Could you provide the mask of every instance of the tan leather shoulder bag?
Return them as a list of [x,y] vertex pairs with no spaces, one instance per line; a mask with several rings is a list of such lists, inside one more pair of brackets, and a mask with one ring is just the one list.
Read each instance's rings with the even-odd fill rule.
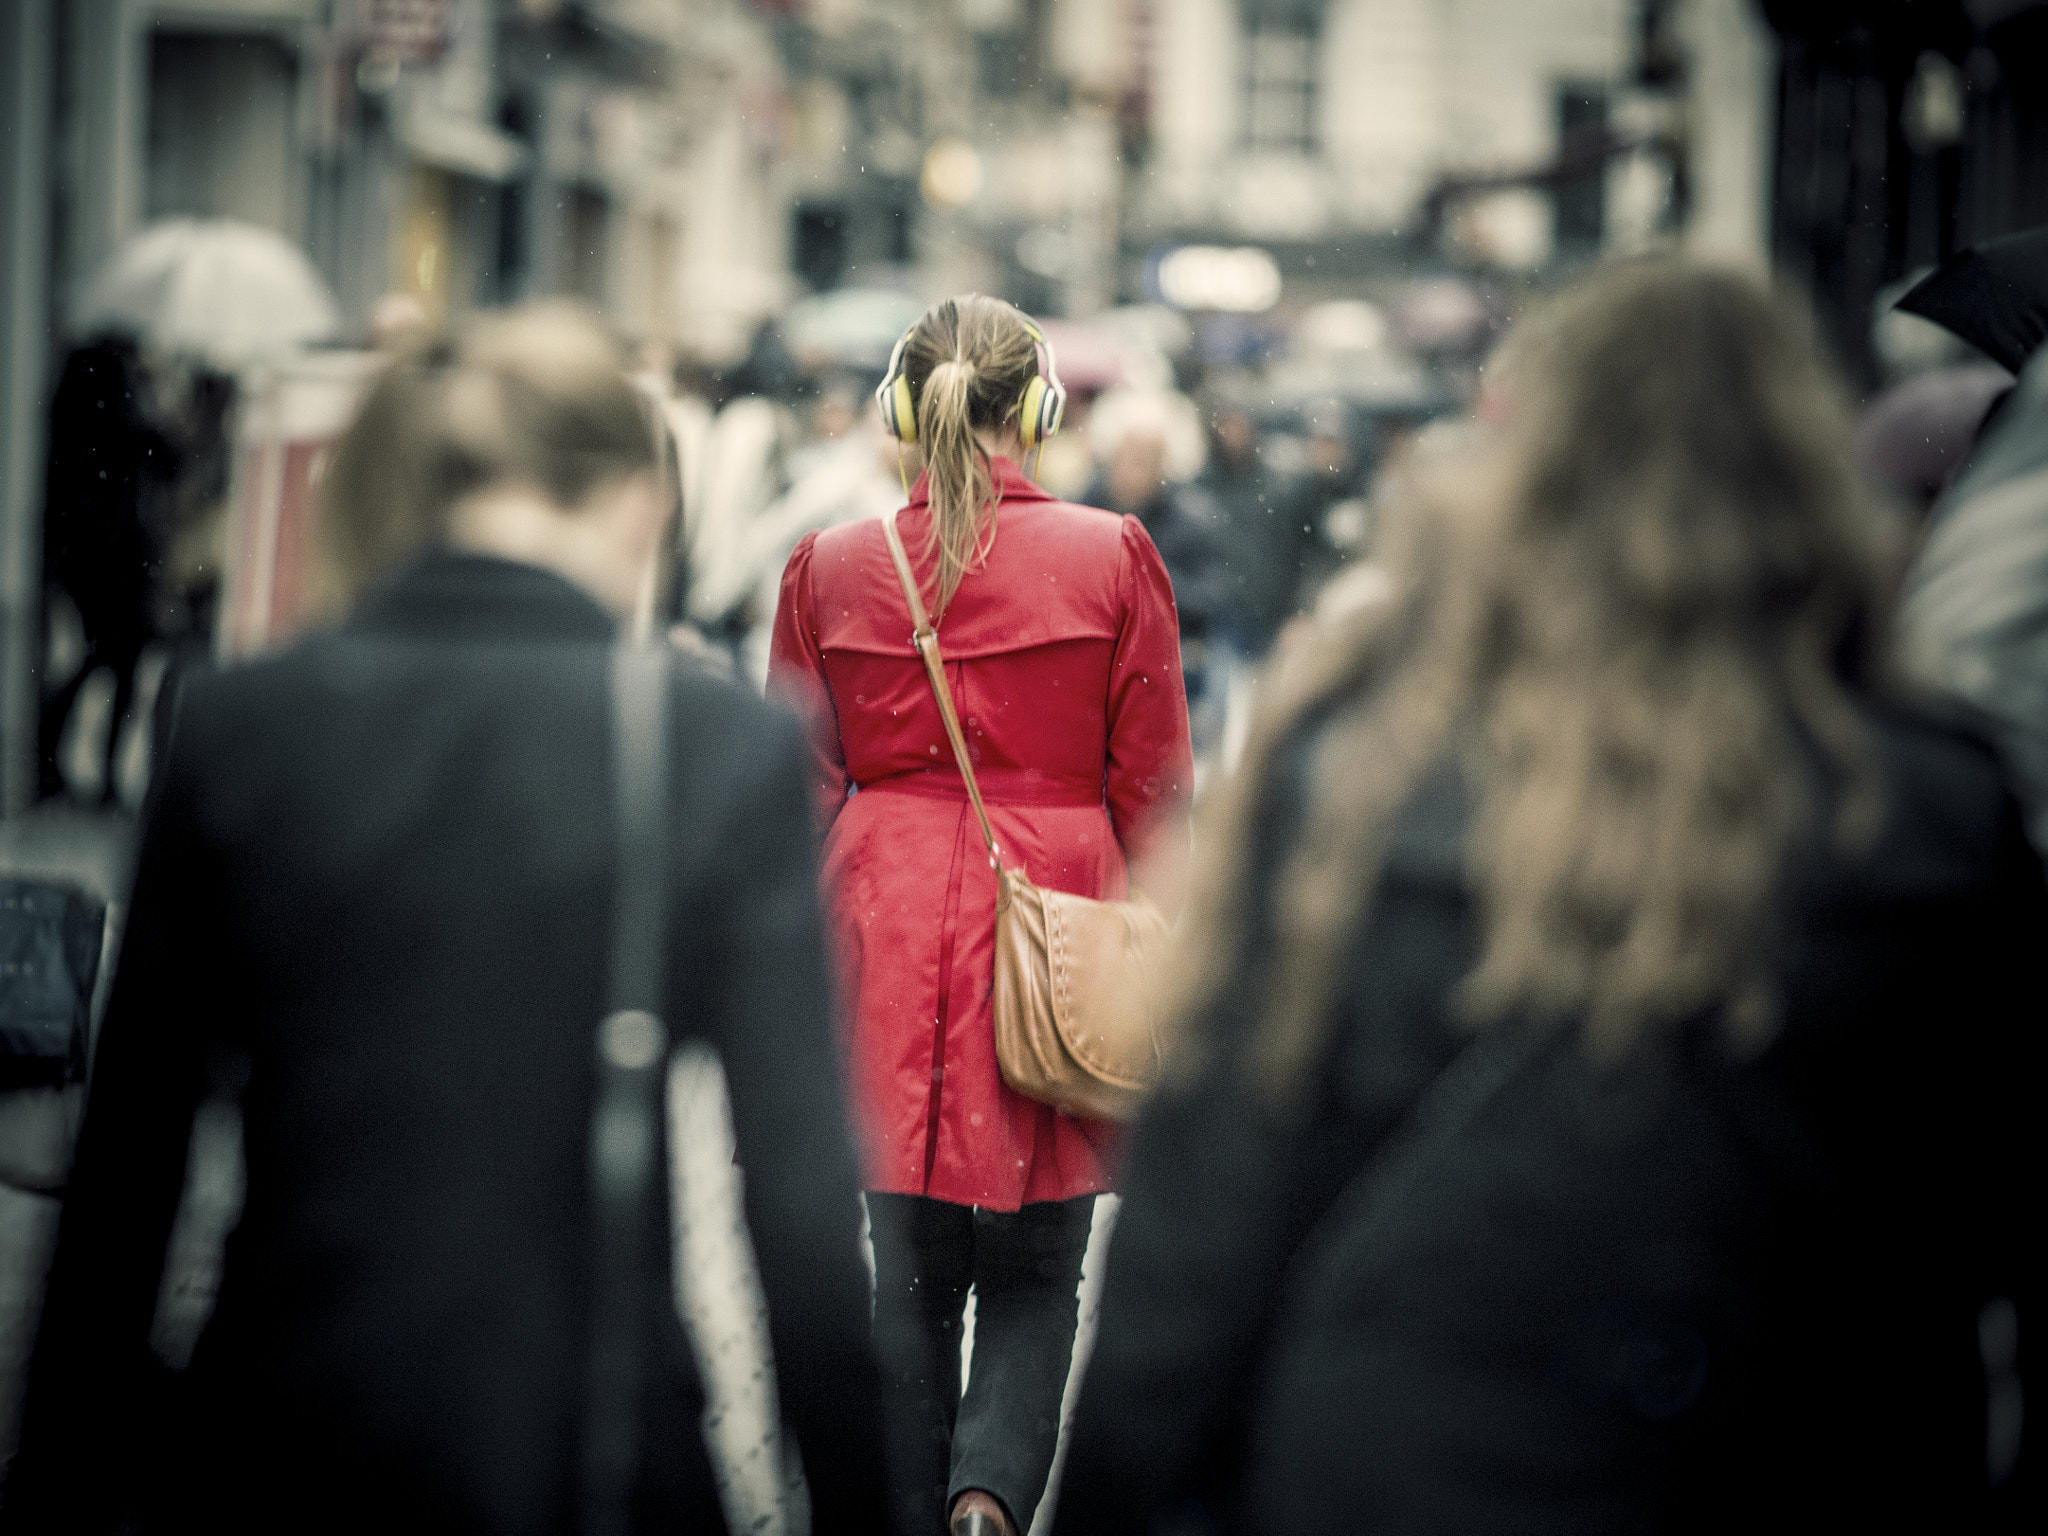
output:
[[1169,935],[1169,924],[1150,900],[1101,901],[1036,887],[1019,871],[1006,869],[985,809],[945,674],[938,643],[893,516],[884,521],[884,532],[914,623],[914,645],[920,656],[990,856],[997,880],[993,997],[995,1046],[1002,1077],[1013,1090],[1077,1116],[1128,1120],[1159,1071],[1156,971]]

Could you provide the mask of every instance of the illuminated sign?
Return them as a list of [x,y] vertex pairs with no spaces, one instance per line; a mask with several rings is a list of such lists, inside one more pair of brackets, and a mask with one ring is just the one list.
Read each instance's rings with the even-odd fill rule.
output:
[[1178,309],[1255,313],[1271,308],[1281,296],[1282,282],[1279,267],[1270,253],[1258,247],[1227,247],[1192,245],[1168,249],[1158,256],[1152,280],[1161,301]]

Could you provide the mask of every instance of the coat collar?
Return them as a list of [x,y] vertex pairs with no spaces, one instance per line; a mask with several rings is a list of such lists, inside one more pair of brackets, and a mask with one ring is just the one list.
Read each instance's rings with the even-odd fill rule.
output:
[[419,557],[367,594],[345,626],[352,632],[457,641],[609,641],[617,637],[618,625],[602,606],[568,580],[539,566],[437,546]]
[[[1007,456],[996,456],[993,461],[997,499],[1001,501],[1052,501],[1053,497],[1034,482]],[[922,472],[910,489],[908,508],[926,508],[929,502],[928,475]]]

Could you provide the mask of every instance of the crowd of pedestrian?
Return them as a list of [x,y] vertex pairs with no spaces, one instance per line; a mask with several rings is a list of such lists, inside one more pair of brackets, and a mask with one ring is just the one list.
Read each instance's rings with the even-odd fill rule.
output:
[[[2036,353],[1904,512],[1881,415],[1858,424],[1804,313],[1749,276],[1648,259],[1609,267],[1530,309],[1473,379],[1475,399],[1302,394],[1280,419],[1248,393],[1161,374],[1068,395],[1052,333],[1002,299],[966,294],[917,316],[879,376],[813,375],[768,332],[727,378],[640,379],[590,316],[547,304],[411,335],[384,369],[325,477],[321,529],[354,603],[345,620],[273,656],[185,682],[152,800],[0,1520],[18,1531],[358,1529],[367,1522],[483,1533],[723,1529],[696,1371],[672,1306],[657,1076],[675,1039],[705,1040],[724,1060],[782,1412],[821,1533],[1652,1531],[2039,1528],[2038,1437],[2027,1419],[2041,1165],[2029,1030],[2044,1012],[2048,354]],[[195,1113],[223,1092],[241,1106],[248,1186],[212,1319],[182,1370],[152,1352],[151,1326]],[[1077,1290],[1100,1195],[1121,1192],[1092,1357],[1076,1364]],[[1086,419],[1083,461],[1046,453]]]
[[[1165,560],[1177,598],[1198,760],[1204,776],[1220,752],[1232,688],[1263,660],[1287,623],[1308,611],[1326,579],[1366,549],[1377,477],[1419,425],[1457,405],[1455,376],[1414,363],[1392,391],[1372,370],[1340,366],[1314,389],[1287,377],[1288,359],[1310,353],[1318,327],[1312,314],[1296,325],[1208,359],[1191,331],[1127,326],[1110,342],[1108,329],[1067,328],[1066,336],[1101,352],[1073,384],[1064,434],[1034,454],[1032,476],[1056,495],[1138,516]],[[682,452],[685,539],[669,601],[670,616],[757,686],[765,684],[776,593],[784,565],[803,534],[895,511],[922,464],[920,445],[893,440],[869,399],[881,360],[863,369],[854,354],[794,356],[771,321],[742,360],[723,371],[685,362],[642,375],[661,397]],[[1484,344],[1493,331],[1483,318],[1434,346],[1427,358],[1458,357]],[[1373,354],[1399,351],[1399,341],[1382,337]]]

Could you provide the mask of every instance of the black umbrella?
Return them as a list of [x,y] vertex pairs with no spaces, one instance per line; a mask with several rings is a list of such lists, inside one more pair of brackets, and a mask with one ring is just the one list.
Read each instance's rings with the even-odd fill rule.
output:
[[1924,317],[1944,327],[2017,375],[2048,334],[2048,225],[1995,239],[1952,256],[1899,300],[1895,308]]

